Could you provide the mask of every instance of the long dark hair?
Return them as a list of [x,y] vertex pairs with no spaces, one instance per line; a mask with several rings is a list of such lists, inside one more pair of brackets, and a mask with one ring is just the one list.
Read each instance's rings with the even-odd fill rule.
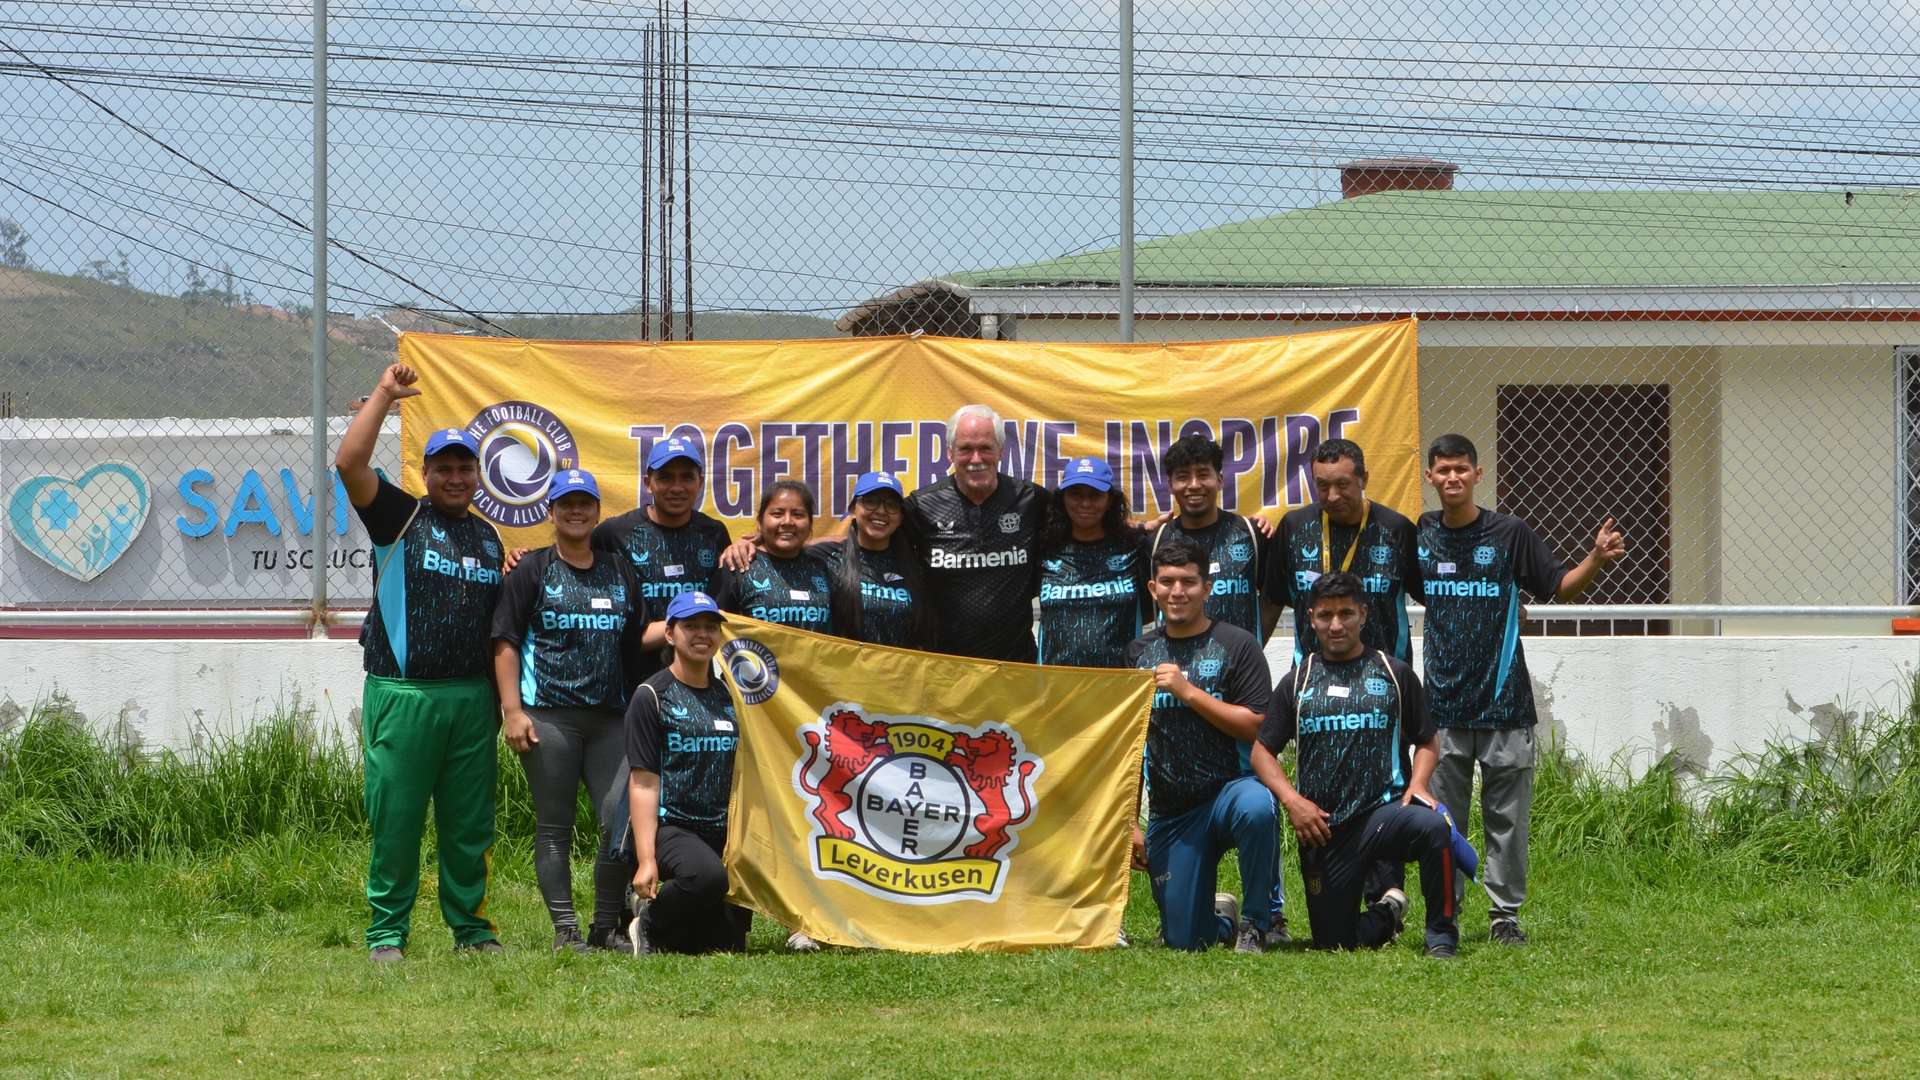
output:
[[[1042,552],[1049,554],[1059,553],[1072,539],[1072,526],[1067,514],[1065,503],[1066,488],[1062,487],[1052,493],[1047,521],[1042,534]],[[1109,502],[1101,519],[1105,539],[1121,537],[1129,526],[1130,510],[1124,495],[1117,487],[1108,490]]]
[[[934,647],[937,627],[933,605],[926,589],[918,542],[907,521],[903,520],[890,537],[888,550],[898,564],[911,603],[908,647],[928,651]],[[852,640],[864,640],[864,616],[861,588],[864,552],[858,542],[858,524],[849,516],[846,534],[841,543],[839,568],[831,589],[832,622],[838,632]]]

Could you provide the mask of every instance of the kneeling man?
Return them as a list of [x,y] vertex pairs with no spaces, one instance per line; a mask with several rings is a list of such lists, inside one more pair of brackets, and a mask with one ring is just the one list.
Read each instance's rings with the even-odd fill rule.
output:
[[[1360,900],[1368,872],[1379,865],[1419,861],[1426,916],[1426,955],[1453,958],[1459,941],[1454,912],[1452,826],[1437,810],[1428,785],[1437,763],[1436,731],[1427,713],[1421,683],[1406,662],[1361,644],[1366,610],[1362,581],[1348,572],[1320,576],[1309,592],[1309,611],[1317,643],[1276,686],[1252,753],[1254,772],[1285,808],[1297,837],[1315,948],[1377,947],[1399,935],[1407,905],[1406,893],[1394,887],[1363,913]],[[1276,756],[1297,737],[1298,787],[1291,783]],[[1413,748],[1411,776],[1403,774],[1406,747]]]
[[[1241,748],[1255,737],[1270,694],[1270,671],[1258,642],[1245,629],[1209,619],[1204,608],[1210,589],[1209,557],[1189,539],[1168,539],[1153,554],[1150,587],[1164,622],[1128,645],[1129,666],[1153,670],[1156,684],[1147,742],[1146,776],[1149,812],[1146,842],[1148,868],[1166,945],[1196,951],[1230,940],[1236,951],[1259,953],[1277,944],[1268,901],[1277,878],[1277,813],[1272,795],[1242,769]],[[1215,894],[1218,863],[1229,848],[1237,850],[1249,924],[1240,926],[1240,904],[1229,894]]]

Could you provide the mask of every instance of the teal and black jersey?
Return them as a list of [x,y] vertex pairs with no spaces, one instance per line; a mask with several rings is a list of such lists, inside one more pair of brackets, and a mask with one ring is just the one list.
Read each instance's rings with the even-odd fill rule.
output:
[[1276,685],[1258,737],[1262,745],[1277,756],[1292,739],[1299,739],[1296,789],[1330,815],[1329,825],[1334,827],[1403,796],[1409,783],[1410,748],[1430,740],[1434,734],[1420,682],[1408,664],[1371,647],[1359,657],[1340,662],[1329,661],[1317,653],[1309,653]]
[[647,678],[636,690],[626,712],[627,757],[630,768],[656,773],[660,778],[659,818],[662,824],[680,827],[711,837],[723,837],[727,827],[731,781],[738,737],[734,706],[729,691],[717,672],[711,672],[706,688],[695,688],[679,681],[668,669]]
[[[593,531],[592,546],[621,554],[628,560],[649,611],[658,618],[675,595],[694,590],[706,590],[718,565],[718,556],[732,542],[724,524],[695,510],[686,525],[666,528],[650,520],[644,507],[604,521]],[[637,669],[628,674],[630,686],[664,666],[664,650],[654,650],[639,658]]]
[[[926,647],[913,641],[915,599],[909,590],[905,567],[892,550],[875,551],[862,548],[859,552],[859,605],[857,634],[850,618],[835,617],[832,632],[864,642],[905,648]],[[845,543],[837,541],[818,545],[809,549],[825,565],[829,586],[838,581],[846,554]]]
[[1554,597],[1567,570],[1534,531],[1517,517],[1482,509],[1474,521],[1458,529],[1445,527],[1438,511],[1424,514],[1419,521],[1417,557],[1425,616],[1423,654],[1429,709],[1438,728],[1508,729],[1530,727],[1537,721],[1530,679],[1520,641],[1521,588],[1538,598]]
[[435,679],[491,675],[492,664],[489,628],[503,582],[501,541],[494,527],[475,512],[450,517],[382,478],[371,504],[355,508],[374,546],[374,601],[359,636],[366,673],[388,678]]
[[519,696],[523,706],[620,710],[627,701],[623,671],[636,661],[641,634],[647,622],[647,609],[626,562],[612,553],[598,551],[591,567],[582,570],[561,558],[550,546],[528,554],[507,577],[493,618],[492,637],[515,644],[520,654]]
[[1153,543],[1154,551],[1169,537],[1183,536],[1209,554],[1210,594],[1206,604],[1206,615],[1216,622],[1224,622],[1244,630],[1258,640],[1262,639],[1260,596],[1264,548],[1268,541],[1259,532],[1251,520],[1238,514],[1222,510],[1214,524],[1200,529],[1188,530],[1177,517],[1156,531]]
[[1043,555],[1040,591],[1039,660],[1041,664],[1112,668],[1128,668],[1127,649],[1151,615],[1152,604],[1146,589],[1148,558],[1146,536],[1128,527],[1121,536],[1088,543],[1068,540],[1060,549]]
[[[1149,806],[1152,816],[1176,816],[1212,800],[1225,784],[1245,774],[1243,744],[1214,726],[1168,691],[1155,691],[1146,746]],[[1162,663],[1176,663],[1188,680],[1204,692],[1227,703],[1242,706],[1264,716],[1271,687],[1270,672],[1263,651],[1252,635],[1230,624],[1215,622],[1199,635],[1170,639],[1162,625],[1151,629],[1127,647],[1128,666],[1151,671]]]
[[826,562],[808,551],[789,558],[775,557],[763,550],[757,551],[744,573],[721,569],[714,575],[711,595],[723,611],[745,615],[763,621],[820,633],[832,633],[830,589]]
[[1328,522],[1330,537],[1322,536],[1321,506],[1313,503],[1284,515],[1273,539],[1263,591],[1269,604],[1293,608],[1296,662],[1318,647],[1306,602],[1309,590],[1322,573],[1345,567],[1363,580],[1367,613],[1361,636],[1364,646],[1382,650],[1404,661],[1411,660],[1410,625],[1406,607],[1408,583],[1418,579],[1416,527],[1406,516],[1377,503],[1370,503],[1364,527]]

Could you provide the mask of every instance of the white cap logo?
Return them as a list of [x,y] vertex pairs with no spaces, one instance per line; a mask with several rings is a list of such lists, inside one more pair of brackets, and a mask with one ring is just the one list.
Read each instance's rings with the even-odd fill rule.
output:
[[1077,468],[1077,472],[1088,473],[1093,471],[1092,463],[1088,461],[1082,461]]
[[581,473],[577,470],[571,470],[569,476],[570,482],[581,482]]

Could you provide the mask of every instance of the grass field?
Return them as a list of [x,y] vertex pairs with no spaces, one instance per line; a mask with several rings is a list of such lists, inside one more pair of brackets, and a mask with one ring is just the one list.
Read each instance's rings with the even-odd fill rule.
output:
[[[511,951],[500,957],[453,956],[428,886],[407,963],[378,970],[364,960],[357,809],[337,802],[358,783],[345,748],[305,748],[289,722],[199,764],[126,760],[57,719],[38,718],[0,741],[0,1075],[69,1076],[1154,1075],[1908,1075],[1920,1061],[1920,1033],[1912,1022],[1920,947],[1920,725],[1913,713],[1872,719],[1834,743],[1768,753],[1690,801],[1665,767],[1632,781],[1554,761],[1541,770],[1527,949],[1488,944],[1482,899],[1469,898],[1462,958],[1450,964],[1423,960],[1414,931],[1382,953],[1185,956],[1154,948],[1000,956],[783,955],[775,928],[759,923],[748,956],[700,958],[555,957],[533,882],[518,769],[504,769],[494,916]],[[1127,922],[1137,941],[1152,938],[1154,912],[1139,878]]]

